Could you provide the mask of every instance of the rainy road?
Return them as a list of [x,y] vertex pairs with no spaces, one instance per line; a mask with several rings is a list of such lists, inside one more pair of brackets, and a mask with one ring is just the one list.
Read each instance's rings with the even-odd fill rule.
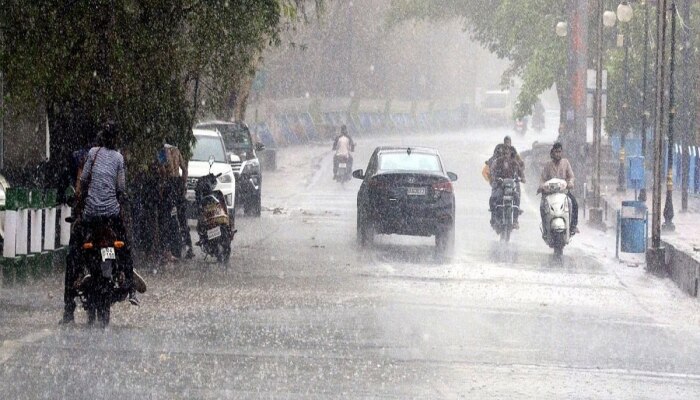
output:
[[[343,187],[331,180],[331,153],[319,146],[281,150],[278,161],[279,171],[265,175],[262,219],[238,217],[237,246],[229,270],[199,261],[147,273],[150,288],[139,309],[121,304],[114,307],[112,325],[106,332],[86,328],[82,311],[74,328],[58,328],[54,323],[60,318],[60,284],[47,283],[3,291],[1,307],[0,390],[3,398],[289,398],[630,398],[687,398],[700,392],[700,307],[668,282],[611,260],[614,238],[585,229],[566,250],[563,262],[555,262],[539,235],[537,201],[533,187],[526,185],[520,229],[505,249],[488,226],[487,201],[490,189],[480,176],[481,166],[505,131],[470,131],[457,133],[358,140],[355,168],[364,168],[373,148],[381,144],[411,144],[438,147],[449,170],[460,175],[454,189],[457,202],[456,257],[446,265],[433,260],[433,238],[379,237],[372,249],[359,249],[355,243],[355,198],[359,182],[355,180]],[[513,137],[516,147],[526,149],[538,136]]]

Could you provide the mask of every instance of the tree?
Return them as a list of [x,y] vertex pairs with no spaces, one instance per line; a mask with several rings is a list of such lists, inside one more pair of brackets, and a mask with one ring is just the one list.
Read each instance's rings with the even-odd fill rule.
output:
[[[17,109],[31,110],[38,105],[46,108],[52,136],[52,183],[65,174],[68,154],[95,136],[101,122],[109,118],[117,120],[122,128],[121,145],[128,152],[131,171],[138,172],[153,159],[156,150],[166,138],[188,151],[192,139],[190,129],[197,116],[208,112],[222,117],[229,100],[237,94],[244,93],[256,66],[258,55],[263,48],[276,42],[280,29],[305,17],[305,0],[101,0],[79,1],[48,0],[29,2],[21,0],[0,0],[0,66],[6,78],[6,103]],[[322,0],[315,0],[318,8]]]
[[520,77],[523,81],[515,112],[517,117],[529,114],[539,94],[556,84],[557,91],[561,104],[565,105],[568,85],[566,75],[567,56],[566,41],[560,40],[554,35],[553,28],[557,21],[565,20],[566,13],[565,2],[554,0],[440,0],[433,1],[420,0],[393,0],[390,18],[391,23],[412,19],[442,20],[456,18],[461,18],[464,22],[464,28],[473,38],[499,57],[510,60],[511,64],[502,77],[502,86],[510,87],[514,77]]

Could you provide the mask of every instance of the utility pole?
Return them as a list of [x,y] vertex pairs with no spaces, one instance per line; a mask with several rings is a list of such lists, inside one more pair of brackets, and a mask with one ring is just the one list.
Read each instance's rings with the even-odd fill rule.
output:
[[[691,99],[693,95],[691,84],[687,84],[681,87],[682,92],[681,114],[682,154],[681,174],[682,178],[682,185],[681,212],[687,212],[688,208],[688,200],[690,181],[690,147],[693,143],[692,136],[692,123]],[[691,0],[685,0],[683,5],[682,14],[682,18],[683,24],[681,34],[683,60],[682,75],[681,82],[689,83],[693,81],[692,76],[691,48],[690,31],[688,25],[690,21],[690,4]]]
[[589,211],[589,224],[595,227],[600,228],[604,227],[603,216],[603,211],[601,205],[600,183],[601,165],[602,109],[603,53],[603,19],[604,7],[603,0],[597,0],[595,14],[595,18],[597,22],[596,47],[596,77],[595,88],[594,111],[593,143],[594,147],[594,157],[593,196],[593,206]]
[[644,3],[644,37],[643,68],[642,110],[641,141],[641,151],[643,159],[642,167],[644,171],[644,181],[640,190],[638,198],[639,201],[646,202],[647,197],[646,190],[646,177],[647,153],[647,131],[650,113],[648,110],[647,99],[648,77],[648,60],[649,38],[649,3]]
[[673,176],[674,136],[674,127],[676,110],[674,93],[675,49],[676,17],[676,11],[675,2],[671,2],[671,33],[670,56],[669,79],[669,95],[668,136],[667,159],[667,188],[665,205],[663,214],[665,220],[662,228],[666,231],[675,231],[675,226],[673,223],[674,212],[673,201]]
[[666,13],[667,0],[658,0],[657,7],[657,35],[656,58],[656,91],[654,149],[654,162],[653,166],[654,176],[652,195],[652,225],[651,248],[647,249],[646,258],[647,269],[651,272],[660,273],[665,269],[665,259],[664,250],[661,246],[661,192],[663,177],[662,165],[663,161],[663,132],[665,117],[665,90],[666,76],[665,67]]

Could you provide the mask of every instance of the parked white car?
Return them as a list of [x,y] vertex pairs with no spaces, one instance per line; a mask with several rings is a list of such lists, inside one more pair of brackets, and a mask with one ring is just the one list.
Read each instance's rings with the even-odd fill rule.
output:
[[[237,156],[233,155],[227,156],[223,140],[221,136],[217,131],[198,129],[193,129],[194,136],[196,141],[192,149],[192,156],[188,163],[188,171],[187,192],[186,196],[188,203],[188,218],[194,218],[196,214],[195,196],[194,189],[197,179],[208,174],[211,171],[214,175],[221,174],[218,178],[216,190],[222,193],[225,199],[229,215],[233,221],[234,215],[236,180],[231,164],[234,161],[240,161]],[[213,156],[214,162],[210,168],[209,160]],[[237,160],[232,160],[228,157],[235,157]]]

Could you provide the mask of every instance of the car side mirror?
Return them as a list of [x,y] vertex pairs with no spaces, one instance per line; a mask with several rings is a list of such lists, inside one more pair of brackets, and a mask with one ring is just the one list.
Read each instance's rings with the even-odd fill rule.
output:
[[357,179],[364,179],[364,177],[365,177],[362,169],[359,169],[352,172],[352,176]]
[[239,156],[235,154],[231,153],[229,153],[229,163],[232,164],[238,163],[241,161]]
[[265,149],[265,145],[263,143],[257,142],[255,144],[255,150],[257,151],[261,151]]
[[458,179],[458,175],[452,172],[447,172],[447,175],[451,181],[457,181]]

